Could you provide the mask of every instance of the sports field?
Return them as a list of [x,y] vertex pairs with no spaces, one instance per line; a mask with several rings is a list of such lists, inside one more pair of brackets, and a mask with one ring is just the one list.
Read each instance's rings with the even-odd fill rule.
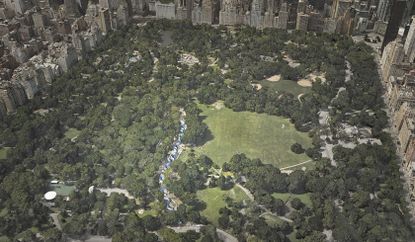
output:
[[280,92],[286,92],[291,93],[296,96],[303,94],[309,93],[312,89],[309,87],[303,87],[299,85],[294,81],[288,80],[281,80],[277,82],[272,82],[265,80],[258,82],[264,87],[268,87],[272,90]]
[[203,120],[208,126],[212,134],[213,138],[200,147],[195,148],[196,153],[208,155],[215,163],[220,165],[229,160],[235,154],[240,153],[244,153],[251,158],[259,158],[265,163],[272,164],[280,168],[297,164],[310,159],[304,154],[299,155],[294,153],[290,150],[291,145],[297,142],[301,144],[306,148],[311,146],[311,140],[306,133],[296,131],[293,124],[287,119],[280,117],[250,112],[235,112],[217,103],[209,106],[203,105],[198,105],[203,111],[202,115],[207,117]]

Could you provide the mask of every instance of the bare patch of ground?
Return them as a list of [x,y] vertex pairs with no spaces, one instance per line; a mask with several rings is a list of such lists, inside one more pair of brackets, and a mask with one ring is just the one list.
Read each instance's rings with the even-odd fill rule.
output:
[[49,113],[50,109],[38,109],[36,110],[32,113],[38,114],[44,116],[48,113]]
[[262,85],[260,84],[251,84],[258,92],[261,88],[262,90]]
[[312,82],[310,80],[306,79],[302,79],[298,81],[297,80],[297,84],[303,87],[310,87],[312,86]]
[[326,80],[325,75],[325,73],[311,73],[307,75],[306,78],[301,79],[296,83],[299,85],[303,87],[311,87],[313,82],[317,81],[317,77],[318,78],[323,82],[327,81]]
[[266,79],[269,81],[272,82],[276,82],[280,81],[281,77],[281,75],[274,75]]
[[307,77],[307,78],[312,80],[314,83],[317,79],[318,78],[324,83],[326,80],[325,73],[321,73],[313,72],[314,73],[310,73]]
[[295,68],[301,65],[302,64],[292,59],[289,55],[285,54],[284,53],[283,60],[289,63],[288,64],[288,65],[293,68]]
[[301,98],[306,94],[302,93],[300,94],[299,94],[297,98],[298,98],[299,102],[302,103],[302,102]]
[[212,104],[212,105],[215,109],[219,110],[223,108],[224,108],[224,104],[223,101],[218,101]]
[[185,54],[181,54],[180,59],[178,62],[181,63],[191,66],[195,64],[196,64],[200,63],[199,59],[196,57],[188,53],[183,53]]

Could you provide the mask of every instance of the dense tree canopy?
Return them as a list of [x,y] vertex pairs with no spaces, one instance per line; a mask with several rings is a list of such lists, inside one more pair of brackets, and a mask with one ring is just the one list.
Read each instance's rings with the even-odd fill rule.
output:
[[[159,236],[169,241],[218,241],[216,230],[200,213],[207,205],[195,196],[198,190],[217,186],[226,191],[245,179],[244,185],[253,195],[255,200],[244,203],[227,199],[225,208],[221,208],[217,226],[238,237],[239,241],[288,241],[292,236],[303,241],[325,241],[323,230],[331,231],[336,241],[410,241],[414,236],[411,228],[394,145],[390,135],[384,132],[388,121],[381,95],[382,91],[371,49],[363,44],[356,44],[348,37],[323,33],[288,32],[272,29],[258,30],[247,27],[238,27],[232,31],[223,27],[193,26],[189,22],[151,21],[142,27],[133,26],[108,35],[103,43],[67,73],[58,78],[30,102],[0,123],[0,148],[8,147],[6,158],[0,160],[0,237],[6,240],[36,241],[37,230],[45,241],[56,241],[65,236],[78,238],[86,234],[108,235],[115,241],[158,241]],[[219,169],[209,157],[192,153],[186,159],[175,162],[169,171],[167,186],[181,202],[176,212],[165,209],[158,179],[161,161],[166,158],[179,128],[180,108],[186,112],[187,129],[183,139],[188,146],[201,145],[212,136],[196,103],[211,104],[222,99],[226,107],[236,111],[247,111],[287,117],[299,131],[308,132],[313,139],[313,146],[304,152],[312,158],[316,168],[306,171],[296,170],[288,174],[258,159],[250,159],[243,154],[236,154]],[[329,127],[334,133],[334,139],[341,139],[335,132],[344,124],[372,128],[373,138],[379,138],[382,144],[361,144],[352,149],[336,146],[334,150],[335,166],[327,159],[321,159],[320,147],[324,141],[318,137],[322,128],[318,121],[318,112],[329,109],[330,119]],[[316,80],[309,92],[300,98],[287,91],[276,91],[266,86],[258,90],[251,85],[278,73],[282,79],[297,81],[312,72],[325,73],[325,80]],[[52,211],[42,198],[52,178],[74,183],[75,189],[67,196],[58,196]],[[177,234],[165,226],[176,226],[188,223],[206,224],[199,233]],[[296,198],[287,202],[272,195],[279,193],[310,194],[311,206]],[[87,190],[92,186],[99,188],[115,187],[127,191],[135,200],[114,192],[108,195],[96,189],[92,193]],[[199,62],[188,65],[181,60],[181,54],[192,54]],[[54,226],[50,216],[54,211],[62,225],[62,232]],[[264,217],[269,216],[286,218],[280,224],[271,224]],[[345,83],[346,59],[354,75]],[[301,64],[293,68],[284,60],[288,56]],[[163,35],[169,31],[173,42],[164,44]],[[305,149],[297,144],[292,146],[293,151],[302,153]],[[139,214],[140,210],[152,210],[152,214]],[[219,172],[229,172],[234,176],[226,176]],[[35,110],[47,110],[43,115]],[[132,56],[139,61],[130,62]]]

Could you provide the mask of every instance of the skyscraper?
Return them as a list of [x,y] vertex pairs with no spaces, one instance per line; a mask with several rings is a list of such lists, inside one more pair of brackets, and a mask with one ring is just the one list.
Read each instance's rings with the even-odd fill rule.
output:
[[66,13],[69,18],[76,18],[80,16],[80,14],[76,0],[64,0],[64,4]]
[[309,30],[308,29],[309,20],[309,16],[308,14],[300,13],[297,15],[296,30],[305,31]]
[[404,0],[394,0],[393,5],[392,3],[391,13],[386,31],[382,45],[381,50],[383,53],[383,50],[387,44],[395,39],[397,35],[399,30],[399,26],[402,20],[406,5],[406,1]]
[[414,0],[407,0],[406,3],[406,7],[403,18],[402,23],[403,24],[405,24],[409,22],[411,18],[411,16],[412,16],[415,9]]
[[340,17],[344,16],[348,9],[352,6],[353,2],[350,0],[334,0],[332,6],[331,13],[331,17],[336,19]]
[[379,20],[383,21],[387,21],[387,18],[390,12],[391,5],[391,1],[389,0],[380,0],[378,6],[377,13],[376,13]]
[[415,58],[415,16],[412,17],[412,22],[410,26],[408,34],[404,44],[404,52],[407,57],[409,62],[413,62]]

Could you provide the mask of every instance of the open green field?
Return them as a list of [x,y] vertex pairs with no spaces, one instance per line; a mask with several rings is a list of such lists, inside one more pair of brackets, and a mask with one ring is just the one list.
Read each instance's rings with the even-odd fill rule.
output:
[[310,208],[312,208],[312,203],[310,199],[309,193],[301,194],[283,193],[274,193],[271,195],[275,198],[283,200],[286,203],[294,198],[299,198],[304,204]]
[[220,105],[198,105],[203,111],[202,115],[206,116],[205,122],[208,126],[214,138],[206,142],[203,146],[195,148],[195,152],[199,154],[204,154],[210,157],[216,163],[220,165],[229,160],[235,154],[240,153],[244,153],[251,158],[259,158],[265,163],[272,164],[280,168],[293,165],[310,159],[304,154],[299,155],[294,153],[290,150],[291,145],[297,142],[303,145],[303,147],[310,147],[311,141],[307,134],[296,131],[293,124],[287,119],[280,117],[250,112],[235,112]]
[[270,214],[266,214],[262,216],[265,220],[267,224],[273,227],[277,227],[276,226],[281,224],[284,221],[277,216]]
[[149,208],[146,210],[139,212],[141,211],[137,210],[137,215],[140,217],[144,217],[148,215],[158,217],[161,212],[163,209],[163,204],[157,201],[154,201],[149,204]]
[[80,134],[80,131],[74,128],[70,128],[64,133],[66,134],[64,134],[66,138],[71,139],[75,138],[76,137]]
[[236,201],[250,200],[241,188],[235,186],[235,187],[229,190],[225,191],[217,187],[213,188],[208,188],[201,190],[197,192],[197,197],[201,200],[205,202],[207,206],[206,209],[200,213],[207,218],[212,223],[217,226],[219,216],[219,212],[220,208],[226,207],[225,198],[229,197]]
[[0,148],[0,159],[6,159],[7,157],[7,151],[11,148],[9,147],[2,147],[4,148]]
[[50,186],[54,192],[55,191],[58,195],[64,196],[68,196],[71,192],[75,190],[75,186],[70,185],[58,184],[51,184]]
[[286,92],[291,93],[296,96],[303,93],[307,93],[311,91],[311,87],[303,87],[299,85],[294,81],[290,80],[281,80],[276,82],[272,82],[267,80],[264,80],[258,83],[265,87],[267,87],[273,90],[280,92]]

